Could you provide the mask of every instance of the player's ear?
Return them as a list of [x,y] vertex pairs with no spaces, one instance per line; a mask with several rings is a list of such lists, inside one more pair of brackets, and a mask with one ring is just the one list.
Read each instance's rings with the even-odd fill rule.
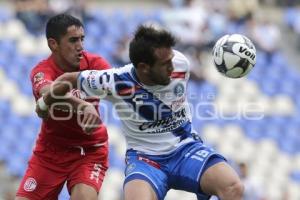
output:
[[56,40],[52,38],[50,38],[46,41],[48,42],[48,47],[49,47],[51,51],[56,51],[56,50],[58,46],[58,44]]
[[144,73],[148,73],[150,69],[150,65],[149,65],[145,63],[142,62],[137,65],[137,69]]

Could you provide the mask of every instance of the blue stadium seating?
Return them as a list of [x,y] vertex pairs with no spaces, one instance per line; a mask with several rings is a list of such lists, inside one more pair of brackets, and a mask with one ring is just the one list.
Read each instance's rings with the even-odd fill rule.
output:
[[[265,52],[258,51],[257,64],[247,78],[256,82],[264,95],[271,97],[278,95],[284,95],[290,97],[295,104],[297,109],[295,114],[290,116],[266,116],[262,119],[258,121],[253,121],[244,119],[234,120],[213,119],[205,120],[194,118],[194,126],[199,132],[204,124],[212,123],[220,127],[233,123],[241,126],[247,138],[253,141],[259,141],[263,139],[270,139],[275,142],[281,151],[290,155],[294,155],[300,152],[300,87],[300,75],[294,68],[290,66],[284,55],[279,52],[273,56],[270,63],[267,59]],[[0,160],[4,160],[10,171],[14,175],[20,176],[23,174],[35,140],[39,130],[40,120],[34,115],[26,117],[21,117],[12,111],[11,106],[9,101],[0,99],[0,121],[2,125],[0,127]],[[139,11],[135,11],[130,15],[125,15],[122,11],[116,10],[109,17],[107,13],[99,12],[94,12],[90,14],[92,19],[86,23],[85,27],[87,36],[85,41],[86,49],[100,54],[114,64],[113,55],[117,48],[117,41],[125,34],[130,34],[138,24],[147,20],[152,19],[156,21],[160,21],[161,11],[157,11],[147,15]],[[0,67],[5,71],[7,78],[17,83],[22,94],[28,96],[32,96],[31,85],[29,79],[30,70],[44,55],[37,54],[36,56],[26,57],[18,52],[16,46],[16,41],[0,39]],[[188,87],[190,93],[189,100],[192,106],[201,101],[212,101],[210,94],[218,94],[217,87],[208,82],[202,82],[190,81]],[[124,168],[124,160],[117,155],[114,145],[110,145],[110,163],[111,167],[122,169]],[[208,117],[213,112],[215,108],[208,104],[200,107],[196,110],[197,114]],[[286,22],[291,26],[293,25],[295,16],[300,13],[296,13],[292,10],[288,10],[285,17]],[[102,120],[108,124],[115,124],[120,125],[120,121],[112,115],[108,115]],[[228,32],[237,32],[243,28],[235,24],[229,24],[228,28]],[[300,171],[294,171],[290,176],[291,179],[300,183]],[[7,19],[9,14],[0,9],[0,22]],[[103,102],[107,109],[112,110],[112,105],[108,103]],[[65,189],[60,198],[66,199],[67,193]],[[115,26],[110,24],[110,20],[117,20]],[[13,58],[11,61],[6,58]]]
[[291,175],[290,175],[293,180],[299,183],[300,183],[300,171],[298,170],[299,171],[296,170],[292,172]]

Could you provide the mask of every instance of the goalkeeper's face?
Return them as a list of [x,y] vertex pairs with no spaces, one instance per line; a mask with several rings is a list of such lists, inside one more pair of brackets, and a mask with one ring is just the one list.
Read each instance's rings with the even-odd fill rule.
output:
[[78,70],[80,62],[83,57],[83,52],[82,54],[83,48],[84,35],[84,31],[83,27],[71,26],[67,29],[67,33],[62,37],[61,38],[58,44],[57,50],[56,52],[65,66],[70,66],[70,70]]

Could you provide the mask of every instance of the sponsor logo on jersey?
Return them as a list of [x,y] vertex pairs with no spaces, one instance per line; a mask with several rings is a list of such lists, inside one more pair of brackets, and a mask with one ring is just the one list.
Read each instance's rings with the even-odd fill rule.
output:
[[[159,133],[168,132],[173,130],[179,127],[187,120],[186,115],[186,111],[187,110],[183,109],[182,110],[175,112],[170,116],[165,118],[166,119],[157,120],[153,122],[144,122],[141,126],[140,124],[139,128],[141,131],[147,130],[148,133]],[[154,129],[152,132],[151,129]]]
[[185,102],[185,97],[181,97],[180,99],[173,101],[172,101],[171,105],[171,109],[175,111],[181,107]]
[[96,82],[96,71],[90,71],[90,72],[87,78],[87,83],[89,88],[93,89],[97,89]]
[[38,81],[34,83],[34,90],[38,90],[39,88],[45,84],[49,84],[48,83],[50,84],[52,82],[44,79],[39,81]]
[[183,96],[183,95],[185,91],[184,85],[182,83],[178,83],[174,88],[174,91],[173,91],[176,96],[179,97]]
[[24,187],[23,187],[25,191],[30,192],[34,191],[36,189],[37,185],[37,183],[35,179],[33,178],[27,178],[24,184]]
[[38,73],[34,75],[33,82],[35,83],[39,82],[44,79],[44,73],[42,72],[38,72]]
[[125,174],[127,175],[131,173],[136,167],[136,164],[134,163],[130,163],[132,164],[127,165]]

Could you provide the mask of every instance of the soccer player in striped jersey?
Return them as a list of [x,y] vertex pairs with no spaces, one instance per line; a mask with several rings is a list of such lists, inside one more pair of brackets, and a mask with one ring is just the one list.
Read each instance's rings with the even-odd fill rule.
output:
[[[187,84],[189,77],[189,62],[183,54],[173,49],[175,40],[171,33],[164,30],[145,26],[140,26],[130,44],[129,56],[132,63],[123,67],[100,71],[92,70],[65,74],[57,79],[52,85],[52,92],[39,99],[37,106],[38,112],[47,111],[52,104],[58,100],[56,96],[68,98],[65,94],[70,90],[69,85],[82,91],[91,98],[97,97],[109,100],[113,103],[123,124],[123,132],[127,142],[126,165],[124,187],[124,200],[163,200],[169,189],[183,190],[195,193],[199,200],[209,199],[211,195],[216,195],[222,200],[242,200],[243,186],[236,172],[232,169],[223,156],[204,144],[192,127],[192,120],[187,100]],[[89,117],[86,113],[86,121],[89,122]]]

